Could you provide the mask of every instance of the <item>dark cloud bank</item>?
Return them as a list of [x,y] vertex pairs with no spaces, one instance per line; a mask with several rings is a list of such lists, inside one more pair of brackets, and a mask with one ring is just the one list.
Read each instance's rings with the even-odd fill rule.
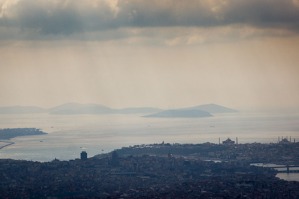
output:
[[125,28],[166,27],[213,27],[231,25],[246,25],[259,28],[271,28],[288,30],[297,33],[299,29],[299,0],[211,0],[190,0],[186,1],[176,0],[121,0],[117,1],[99,0],[89,0],[83,1],[69,0],[21,0],[14,3],[10,0],[0,0],[0,35],[6,35],[6,39],[10,37],[9,30],[15,32],[20,37],[21,33],[25,35],[58,35],[62,36],[85,32],[89,33],[93,32],[106,31]]

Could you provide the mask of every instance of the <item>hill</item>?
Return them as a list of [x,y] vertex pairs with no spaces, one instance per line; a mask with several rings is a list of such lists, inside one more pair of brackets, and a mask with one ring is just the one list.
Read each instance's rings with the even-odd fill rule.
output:
[[101,105],[97,104],[89,104],[71,103],[67,103],[48,109],[46,109],[34,106],[18,106],[0,107],[0,114],[23,114],[42,113],[59,114],[63,115],[84,114],[153,114],[151,115],[146,115],[146,117],[203,117],[212,116],[207,114],[228,113],[233,113],[239,111],[233,109],[222,106],[215,104],[207,104],[196,106],[171,110],[163,110],[158,108],[148,107],[132,107],[120,109],[116,109]]
[[64,115],[79,114],[107,114],[114,113],[114,110],[108,107],[100,105],[94,104],[86,104],[72,103],[69,103],[65,104],[49,109],[49,113],[52,114],[60,114]]
[[153,113],[161,111],[161,109],[148,107],[139,107],[119,109],[114,109],[106,106],[95,104],[86,104],[72,103],[68,103],[49,109],[49,113],[52,114],[66,114],[64,115],[71,114],[134,114],[143,113],[141,114]]
[[239,111],[229,108],[219,105],[215,104],[203,104],[205,105],[193,106],[195,107],[184,108],[184,110],[200,110],[208,112],[212,114],[221,113],[234,113]]

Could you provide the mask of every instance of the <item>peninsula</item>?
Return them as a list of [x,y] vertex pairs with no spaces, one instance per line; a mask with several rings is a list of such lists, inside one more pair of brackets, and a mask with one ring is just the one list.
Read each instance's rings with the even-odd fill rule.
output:
[[7,128],[5,129],[0,129],[0,140],[8,140],[15,137],[24,136],[38,135],[42,135],[47,134],[39,129],[33,128]]

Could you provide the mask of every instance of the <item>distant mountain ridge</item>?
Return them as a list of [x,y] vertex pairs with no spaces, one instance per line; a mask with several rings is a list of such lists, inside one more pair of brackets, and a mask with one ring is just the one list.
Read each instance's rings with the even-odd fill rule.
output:
[[157,108],[149,107],[133,107],[118,109],[111,108],[103,105],[95,104],[66,103],[52,108],[47,109],[39,107],[33,106],[20,106],[0,107],[0,114],[25,114],[44,113],[64,115],[85,114],[148,114],[144,117],[209,117],[213,114],[222,113],[233,113],[238,111],[233,109],[222,106],[215,104],[207,104],[196,106],[169,110],[165,110]]
[[134,107],[121,109],[117,109],[109,108],[109,107],[97,104],[86,104],[72,103],[68,103],[50,109],[50,114],[134,114],[143,113],[143,114],[156,112],[161,111],[161,109],[149,107]]
[[67,103],[49,109],[49,113],[52,114],[62,114],[66,115],[73,114],[109,114],[114,112],[114,110],[108,107],[102,105],[94,104],[87,104],[71,103]]
[[208,112],[212,114],[219,113],[233,113],[238,112],[237,110],[225,107],[220,105],[214,104],[203,104],[205,105],[193,106],[195,107],[183,108],[188,110],[192,109],[190,110],[200,110]]
[[45,113],[61,115],[87,114],[148,114],[157,112],[162,111],[162,109],[150,107],[131,107],[119,109],[114,109],[103,105],[95,104],[89,104],[71,103],[68,103],[47,109],[39,107],[33,106],[14,106],[0,107],[0,114],[24,114]]
[[186,118],[205,117],[209,117],[214,116],[211,114],[226,113],[234,113],[239,111],[229,108],[220,105],[214,104],[205,104],[203,105],[202,105],[191,107],[176,109],[171,110],[167,110],[160,112],[144,116],[145,117],[160,117],[175,118],[179,117]]

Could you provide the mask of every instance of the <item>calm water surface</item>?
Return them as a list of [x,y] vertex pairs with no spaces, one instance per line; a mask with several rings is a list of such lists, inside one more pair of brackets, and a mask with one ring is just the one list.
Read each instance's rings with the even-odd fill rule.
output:
[[62,160],[66,160],[78,158],[81,151],[86,150],[89,156],[108,152],[114,149],[132,145],[140,144],[161,143],[162,141],[170,143],[202,143],[207,142],[218,143],[219,136],[223,140],[229,137],[233,139],[238,136],[239,143],[263,142],[264,143],[277,142],[278,136],[289,136],[299,141],[299,114],[275,114],[245,113],[235,113],[233,114],[223,114],[208,118],[168,119],[162,118],[145,118],[138,115],[58,115],[41,114],[0,115],[0,128],[23,128],[30,127],[39,128],[48,133],[47,135],[20,137],[10,140],[16,143],[0,150],[0,158],[4,158],[21,159],[39,161],[50,161],[56,158]]
[[[284,180],[289,181],[298,181],[299,183],[299,173],[279,173],[275,176],[277,177]],[[284,167],[287,165],[270,164],[258,163],[254,163],[250,165],[261,167],[267,167],[284,166]],[[283,172],[287,171],[287,168],[273,168],[278,171],[283,171]],[[299,171],[299,167],[292,167],[291,166],[290,171],[294,170],[292,171]]]
[[289,181],[299,181],[299,173],[292,173],[286,174],[288,173],[279,173],[275,176],[277,177],[284,180]]

